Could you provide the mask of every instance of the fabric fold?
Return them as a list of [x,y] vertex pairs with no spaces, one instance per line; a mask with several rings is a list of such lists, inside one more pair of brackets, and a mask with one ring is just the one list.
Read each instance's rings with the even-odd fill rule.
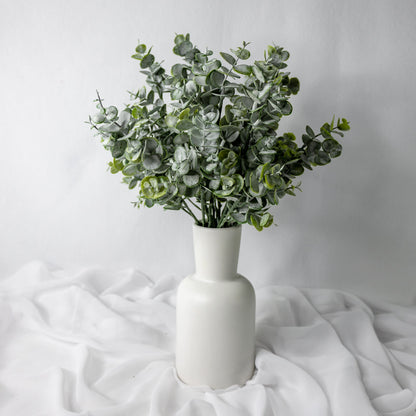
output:
[[341,291],[325,289],[299,289],[291,287],[271,286],[257,290],[257,328],[256,371],[244,386],[234,386],[221,390],[213,390],[206,386],[189,387],[177,377],[174,365],[176,289],[180,279],[171,276],[154,281],[140,271],[133,269],[112,271],[95,268],[80,270],[62,270],[37,261],[24,266],[13,275],[0,281],[0,416],[117,416],[126,415],[161,416],[268,416],[414,416],[416,407],[416,308],[393,305],[379,301],[368,301]]

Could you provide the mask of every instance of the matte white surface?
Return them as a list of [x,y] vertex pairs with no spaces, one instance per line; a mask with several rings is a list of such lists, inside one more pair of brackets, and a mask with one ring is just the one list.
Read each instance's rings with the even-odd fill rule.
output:
[[195,273],[185,278],[178,287],[176,321],[176,367],[179,378],[186,383],[193,386],[206,385],[216,389],[238,384],[243,385],[253,375],[255,352],[255,314],[256,306],[255,295],[252,284],[237,272],[241,232],[241,227],[216,229],[193,226],[193,235],[195,258]]
[[294,112],[281,127],[300,136],[306,123],[316,128],[336,114],[347,117],[353,128],[343,142],[345,154],[337,161],[302,176],[302,192],[296,198],[286,197],[274,212],[279,225],[260,233],[248,227],[244,233],[240,262],[241,272],[257,286],[275,283],[290,285],[338,288],[403,302],[415,302],[416,204],[415,189],[416,171],[416,137],[414,123],[416,87],[416,3],[411,0],[358,0],[344,1],[322,0],[205,1],[185,0],[180,1],[40,0],[35,2],[2,0],[0,6],[0,144],[0,275],[4,277],[27,261],[37,259],[64,266],[97,264],[112,268],[136,266],[157,278],[172,272],[185,277],[192,269],[191,222],[185,215],[153,209],[136,210],[129,204],[136,199],[135,193],[120,183],[121,177],[106,172],[106,164],[110,159],[84,122],[94,110],[95,89],[99,90],[106,103],[120,105],[128,100],[127,92],[144,82],[136,61],[130,59],[139,38],[153,48],[155,55],[169,66],[177,59],[171,52],[174,32],[190,32],[194,42],[202,48],[209,47],[218,53],[248,40],[254,58],[262,56],[263,48],[274,41],[290,50],[289,70],[301,80],[300,94],[293,98]]
[[329,290],[296,289],[288,287],[268,286],[258,291],[256,373],[245,386],[214,391],[206,387],[192,388],[180,382],[174,371],[175,293],[179,278],[167,278],[152,282],[141,273],[132,269],[111,273],[96,268],[75,271],[49,270],[42,263],[31,263],[0,284],[0,414],[6,416],[119,416],[123,415],[174,416],[414,416],[416,389],[416,309],[390,305],[386,303],[367,304],[350,294]]
[[195,275],[200,279],[211,281],[228,281],[233,280],[236,276],[237,271],[242,231],[242,226],[222,229],[209,228],[193,225],[193,239],[195,266]]

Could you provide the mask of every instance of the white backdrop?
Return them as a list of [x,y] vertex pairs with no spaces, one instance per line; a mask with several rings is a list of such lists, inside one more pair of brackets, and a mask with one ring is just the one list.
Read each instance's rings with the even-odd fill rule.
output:
[[240,269],[257,287],[271,283],[287,285],[340,288],[365,296],[371,295],[404,303],[414,303],[416,298],[416,220],[415,178],[416,130],[414,126],[416,86],[416,3],[412,1],[308,1],[265,0],[261,2],[247,1],[177,1],[41,0],[34,2],[19,0],[0,0],[0,135],[0,274],[3,278],[28,261],[39,259],[65,268],[98,265],[115,270],[123,267],[137,267],[154,278],[169,274],[184,275],[192,271],[191,221],[185,214],[154,209],[135,210],[129,202],[136,200],[135,193],[120,183],[121,178],[105,171],[109,157],[84,122],[94,110],[95,89],[99,89],[107,104],[121,105],[128,100],[127,90],[134,89],[144,81],[136,61],[129,59],[139,39],[153,48],[155,55],[171,66],[176,58],[171,51],[174,33],[191,33],[191,39],[201,48],[208,47],[218,52],[240,45],[243,40],[251,41],[252,57],[261,57],[263,48],[274,41],[291,51],[289,70],[302,81],[299,95],[293,98],[294,112],[280,127],[300,135],[307,123],[317,128],[335,114],[351,121],[352,129],[343,142],[344,154],[328,166],[307,173],[302,179],[302,192],[295,198],[288,196],[274,213],[279,225],[259,233],[248,226],[244,227]]

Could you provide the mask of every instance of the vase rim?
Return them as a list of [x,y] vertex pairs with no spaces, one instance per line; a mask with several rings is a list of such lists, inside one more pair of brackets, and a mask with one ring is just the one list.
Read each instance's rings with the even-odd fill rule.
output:
[[214,227],[208,227],[199,225],[195,223],[193,225],[194,228],[209,230],[229,230],[241,228],[242,226],[241,224],[235,225],[237,226],[225,227],[220,227],[222,228]]

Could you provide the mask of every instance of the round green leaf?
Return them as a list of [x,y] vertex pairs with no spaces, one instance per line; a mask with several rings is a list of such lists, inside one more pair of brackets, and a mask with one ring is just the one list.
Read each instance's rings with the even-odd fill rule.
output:
[[159,142],[156,139],[152,138],[148,138],[144,140],[144,144],[143,153],[146,154],[155,154],[162,155],[163,153],[163,149]]
[[233,181],[234,179],[235,185],[234,193],[237,194],[241,192],[244,186],[244,180],[242,176],[238,174],[236,174],[232,175],[232,177]]
[[350,130],[349,122],[344,118],[342,118],[342,122],[340,123],[338,123],[338,129],[342,131],[346,131]]
[[179,45],[183,42],[185,41],[185,36],[183,34],[180,34],[176,35],[174,39],[174,43],[177,45]]
[[[263,83],[265,82],[265,79],[263,74],[259,67],[258,67],[255,65],[251,66],[253,73],[258,80]],[[270,87],[269,88],[270,90]]]
[[215,190],[213,191],[218,190],[218,189],[220,185],[220,180],[218,179],[212,179],[214,180],[210,180],[209,185],[209,189],[213,190]]
[[279,106],[282,114],[285,115],[289,115],[291,114],[293,109],[292,106],[289,101],[282,101]]
[[259,194],[260,192],[260,184],[256,174],[256,172],[252,172],[249,177],[250,186],[250,190],[251,190],[253,194]]
[[326,152],[322,151],[318,151],[316,158],[316,163],[319,165],[324,165],[328,164],[331,160],[329,156]]
[[250,221],[253,226],[259,231],[262,231],[263,227],[260,224],[260,217],[257,215],[250,215]]
[[198,89],[198,88],[194,80],[191,80],[187,82],[185,86],[185,91],[187,95],[191,95],[191,96],[197,93]]
[[266,213],[262,215],[260,222],[260,226],[266,228],[272,225],[273,221],[273,217],[270,213]]
[[252,70],[251,66],[244,64],[239,64],[241,65],[237,65],[234,67],[234,71],[241,74],[246,75],[250,75]]
[[124,166],[122,161],[115,159],[114,158],[112,162],[109,162],[110,172],[113,174],[117,173],[124,168],[122,167]]
[[181,147],[177,147],[174,153],[174,158],[175,162],[180,163],[186,160],[187,158],[187,153],[184,147],[180,146]]
[[158,177],[154,176],[149,176],[144,178],[141,182],[141,191],[145,198],[152,200],[160,198],[165,195],[168,191],[169,187],[169,183],[167,178],[163,176]]
[[125,149],[126,149],[127,145],[126,141],[122,140],[123,141],[119,140],[120,141],[116,141],[111,149],[111,151],[113,158],[117,158],[121,157],[124,153]]
[[201,86],[206,86],[207,84],[207,77],[205,76],[195,76],[194,79],[195,83]]
[[227,149],[224,149],[219,152],[218,157],[221,162],[222,162],[223,166],[227,171],[237,164],[238,160],[238,157],[236,153],[232,151]]
[[124,167],[124,169],[122,171],[123,175],[128,176],[133,176],[137,174],[138,174],[138,165],[136,164],[131,164]]
[[205,133],[205,139],[208,141],[213,141],[217,140],[220,136],[220,131],[218,130],[210,130]]
[[175,138],[173,140],[174,144],[177,145],[181,145],[188,142],[189,141],[189,137],[186,133],[182,133],[175,136]]
[[182,119],[184,120],[181,120],[177,123],[176,128],[181,131],[185,131],[190,129],[194,126],[191,120],[187,119]]
[[306,133],[312,138],[316,137],[315,136],[315,133],[314,132],[310,126],[306,126]]
[[188,174],[183,176],[183,181],[187,187],[194,187],[198,185],[200,177],[198,172],[189,172]]
[[223,52],[220,52],[221,57],[228,63],[231,65],[234,65],[236,63],[236,59],[231,55],[227,53]]
[[329,154],[331,158],[334,158],[340,156],[342,152],[342,147],[340,143],[339,143],[334,139],[327,139],[322,142],[322,146],[323,150]]
[[177,78],[184,78],[186,75],[186,70],[187,66],[182,64],[176,64],[172,66],[171,71],[172,75],[176,77]]
[[215,195],[220,198],[225,198],[229,196],[233,193],[233,189],[221,189],[213,192],[214,194]]
[[133,189],[135,186],[136,188],[136,186],[138,182],[138,178],[131,178],[131,179],[128,186],[130,188],[128,189]]
[[190,165],[188,161],[189,160],[185,160],[179,164],[177,168],[177,174],[180,176],[186,175],[189,171],[190,169]]
[[238,47],[237,51],[233,51],[235,52],[237,57],[243,60],[246,60],[250,58],[250,53],[247,49],[239,48]]
[[98,124],[102,123],[106,120],[106,116],[105,115],[101,113],[96,113],[91,119],[94,123]]
[[118,109],[114,106],[109,106],[106,110],[105,114],[109,120],[113,120],[117,117],[118,113]]
[[299,176],[303,174],[304,172],[304,168],[300,162],[298,162],[290,166],[290,174],[297,176]]
[[185,119],[189,117],[190,109],[191,108],[186,108],[178,115],[180,116],[178,116],[180,120]]
[[203,64],[204,64],[208,61],[208,57],[205,54],[201,53],[196,53],[195,55],[195,59],[199,62]]
[[238,100],[243,106],[249,110],[251,110],[253,107],[254,102],[253,101],[251,98],[244,96],[240,96],[239,95]]
[[142,109],[140,107],[134,106],[132,109],[132,113],[131,113],[133,118],[137,119],[141,116],[142,112]]
[[291,93],[295,95],[299,92],[300,86],[300,84],[298,78],[294,78],[296,77],[292,78],[289,81],[288,87]]
[[146,45],[142,44],[140,44],[135,48],[137,49],[135,49],[138,54],[142,54],[145,53],[146,49]]
[[247,212],[241,211],[235,211],[230,214],[230,215],[237,223],[242,224],[246,222],[247,220]]
[[155,201],[152,199],[146,199],[145,202],[145,206],[149,208],[153,207],[155,205]]
[[169,114],[165,117],[165,119],[166,125],[170,128],[175,128],[176,124],[177,124],[178,118],[176,116]]
[[235,184],[235,182],[233,178],[226,176],[222,176],[221,178],[221,182],[223,189],[231,189]]
[[175,88],[171,93],[171,98],[174,100],[178,100],[182,97],[184,93],[183,89],[179,88]]
[[208,84],[214,87],[215,88],[221,87],[225,78],[225,75],[222,73],[216,70],[214,70],[208,75],[207,80]]
[[143,158],[142,162],[144,167],[149,170],[155,170],[159,168],[161,166],[162,162],[159,156],[155,154],[152,154],[148,155],[144,155]]
[[140,63],[140,67],[144,69],[150,67],[154,62],[155,58],[152,54],[148,54],[144,56]]
[[192,144],[197,147],[201,146],[203,144],[204,140],[204,136],[203,132],[199,129],[197,128],[193,128],[191,131],[191,135],[190,139]]
[[205,122],[212,123],[216,123],[219,117],[219,112],[217,109],[213,108],[212,111],[210,111],[204,114],[203,115],[202,117]]
[[327,139],[331,139],[332,138],[331,131],[330,133],[331,128],[329,124],[327,123],[325,123],[320,129],[320,131],[323,137]]
[[305,145],[307,145],[312,141],[312,137],[308,136],[310,135],[304,134],[302,136],[302,140]]
[[226,136],[226,139],[229,144],[230,143],[234,142],[238,137],[239,137],[240,133],[239,131],[236,131],[231,134],[232,135]]
[[193,49],[193,46],[191,42],[189,41],[184,41],[178,45],[178,49],[179,55],[183,56],[185,55]]
[[318,142],[320,141],[313,139],[315,140],[310,141],[308,145],[307,146],[307,150],[308,154],[313,154],[317,152],[321,147],[321,142]]
[[219,69],[222,66],[220,61],[218,60],[212,60],[204,65],[203,68],[206,73],[210,73],[211,71]]

